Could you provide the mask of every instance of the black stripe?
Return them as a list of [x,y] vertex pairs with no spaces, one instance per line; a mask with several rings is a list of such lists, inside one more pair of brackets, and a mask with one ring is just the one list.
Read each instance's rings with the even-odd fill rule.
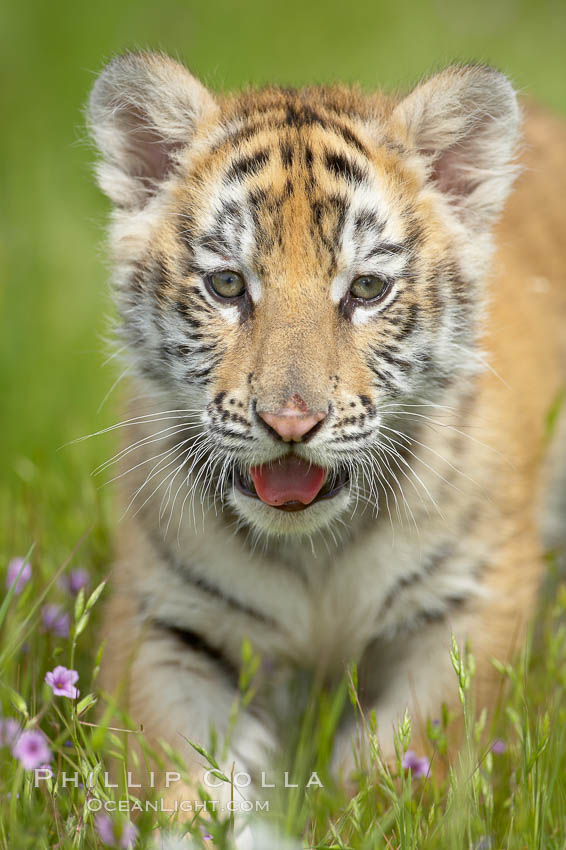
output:
[[313,164],[313,158],[314,160],[312,149],[307,145],[304,152],[305,164],[306,169],[310,173],[312,172]]
[[[198,286],[191,286],[188,291],[195,300],[191,305],[191,310],[210,315],[212,311],[204,295]],[[200,273],[202,278],[206,277],[207,272],[203,270]]]
[[[312,222],[315,234],[329,253],[332,262],[335,256],[336,251],[341,239],[345,221],[347,205],[346,200],[340,195],[334,194],[312,202],[311,206]],[[329,217],[334,226],[333,233],[329,235],[327,226]]]
[[[436,572],[457,552],[454,543],[446,543],[435,552],[431,553],[422,566],[420,570],[401,577],[390,591],[382,604],[378,618],[384,617],[393,605],[402,596],[403,591],[416,585]],[[455,594],[444,597],[439,596],[438,600],[445,603],[451,608],[457,607],[467,601],[470,595],[462,594]],[[445,616],[447,612],[428,611],[424,609],[415,613],[415,618],[420,617],[429,621],[441,619]],[[476,577],[480,576],[485,567],[484,561],[472,566],[470,572]]]
[[370,437],[375,436],[375,432],[374,428],[369,430],[363,431],[357,433],[351,434],[347,434],[335,439],[329,441],[329,443],[334,444],[340,444],[344,442],[350,442],[364,440]]
[[238,440],[249,442],[254,442],[254,438],[251,436],[243,434],[237,432],[232,429],[220,426],[217,426],[216,434],[223,437],[235,438]]
[[252,214],[257,225],[258,220],[257,217],[257,211],[259,207],[265,204],[267,200],[267,193],[265,189],[256,187],[247,194],[247,204],[252,207]]
[[259,171],[266,165],[270,157],[268,149],[262,149],[252,154],[241,156],[232,163],[226,174],[227,180],[241,179]]
[[149,531],[150,541],[163,558],[168,567],[187,583],[204,593],[215,598],[230,609],[246,615],[258,621],[281,629],[281,624],[271,617],[241,602],[234,597],[225,593],[218,587],[202,577],[193,573],[190,566],[176,557],[168,548],[165,541],[155,532]]
[[291,144],[288,142],[282,142],[280,149],[281,157],[284,168],[291,168],[293,164],[294,157],[294,153]]
[[335,117],[322,115],[309,106],[302,107],[289,104],[285,111],[285,116],[281,119],[281,111],[286,107],[279,101],[272,109],[266,108],[260,118],[253,120],[231,133],[229,132],[224,136],[221,143],[223,147],[233,148],[241,142],[248,141],[257,135],[269,130],[281,131],[291,127],[298,129],[315,124],[326,130],[334,133],[368,159],[371,159],[370,151],[351,128]]
[[450,542],[438,547],[436,551],[429,554],[420,570],[415,571],[407,575],[401,577],[398,582],[388,596],[384,604],[385,608],[392,602],[398,590],[411,586],[418,582],[423,578],[432,574],[448,560],[454,553],[455,548],[454,544]]
[[[192,352],[194,356],[201,356],[207,354],[214,353],[218,355],[220,354],[218,344],[211,343],[206,345],[194,346],[192,348]],[[195,336],[191,338],[191,342],[194,342],[195,339],[201,339],[204,337],[201,335],[195,334]]]
[[196,371],[192,371],[190,370],[186,372],[185,379],[189,382],[201,380],[209,375],[218,364],[214,363],[200,370]]
[[364,258],[364,262],[374,257],[382,254],[387,255],[398,255],[408,250],[404,244],[381,242],[376,245]]
[[408,314],[402,327],[396,336],[396,340],[401,340],[406,338],[414,331],[417,326],[420,310],[418,304],[413,304],[409,307]]
[[406,360],[395,358],[388,350],[372,348],[372,350],[376,357],[380,358],[389,364],[399,369],[406,374],[412,373],[414,364]]
[[322,119],[320,115],[313,110],[310,106],[306,105],[302,107],[289,101],[286,106],[285,122],[287,126],[297,128],[314,123],[322,124]]
[[174,305],[175,309],[182,317],[184,321],[192,327],[198,329],[202,328],[202,323],[191,315],[192,306],[180,300],[177,300]]
[[205,655],[218,666],[233,683],[237,684],[239,676],[239,670],[217,647],[213,646],[209,643],[199,634],[191,630],[160,620],[153,620],[152,625],[161,631],[168,633],[176,638],[192,651],[196,653]]
[[399,387],[394,382],[392,377],[386,375],[376,366],[371,363],[368,363],[370,370],[375,374],[379,381],[379,389],[385,388],[391,395],[399,395]]
[[214,229],[214,231],[204,235],[199,238],[199,246],[203,249],[222,255],[231,255],[231,248],[219,226]]
[[346,126],[333,122],[332,129],[334,129],[341,135],[344,140],[352,145],[361,153],[369,159],[370,158],[370,154],[368,150],[355,134]]
[[354,222],[354,228],[356,231],[361,230],[365,232],[372,230],[376,236],[380,235],[385,225],[384,221],[380,219],[375,211],[366,209],[358,213]]
[[219,218],[227,217],[233,220],[235,219],[239,221],[242,219],[243,214],[243,210],[242,205],[238,203],[233,200],[231,200],[224,203],[223,204],[219,214]]
[[297,106],[293,104],[288,104],[285,118],[283,123],[277,120],[267,126],[273,129],[280,129],[284,126],[290,126],[299,129],[305,126],[318,125],[324,130],[330,130],[341,136],[345,141],[353,146],[360,152],[369,158],[369,153],[367,149],[351,129],[334,118],[322,115],[318,112],[308,105]]
[[438,598],[446,607],[444,610],[435,610],[423,609],[418,611],[415,616],[415,619],[431,623],[442,621],[454,610],[463,606],[470,598],[470,594],[456,594]]
[[324,160],[325,167],[335,176],[348,182],[360,184],[364,182],[366,178],[365,170],[341,153],[326,152]]
[[366,395],[359,395],[360,402],[368,412],[369,416],[374,416],[376,412],[376,409],[373,404],[370,397]]
[[152,293],[153,297],[157,303],[165,304],[164,290],[171,285],[171,278],[166,258],[164,257],[157,257],[154,262],[149,282],[152,286]]

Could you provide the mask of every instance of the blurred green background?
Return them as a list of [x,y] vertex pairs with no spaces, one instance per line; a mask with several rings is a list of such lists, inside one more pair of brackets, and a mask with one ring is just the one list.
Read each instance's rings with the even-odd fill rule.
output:
[[56,474],[64,489],[66,470],[84,465],[101,458],[102,449],[96,440],[57,453],[64,442],[106,425],[117,417],[113,396],[98,410],[116,375],[115,366],[103,368],[106,316],[110,310],[103,247],[107,203],[94,186],[91,177],[93,154],[85,138],[82,109],[97,71],[114,53],[137,47],[164,49],[184,61],[213,88],[222,89],[272,81],[289,84],[340,80],[361,82],[364,87],[407,87],[425,72],[454,60],[482,60],[508,71],[519,88],[557,110],[566,111],[565,73],[566,5],[563,0],[481,0],[463,5],[447,0],[349,0],[266,2],[262,0],[208,0],[155,0],[83,2],[12,2],[1,15],[2,129],[0,136],[1,199],[0,256],[0,474],[7,482]]

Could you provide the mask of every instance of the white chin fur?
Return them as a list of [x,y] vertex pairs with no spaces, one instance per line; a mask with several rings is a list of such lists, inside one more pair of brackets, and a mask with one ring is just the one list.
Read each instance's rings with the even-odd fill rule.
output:
[[245,522],[256,531],[271,536],[309,536],[327,527],[343,513],[351,502],[350,488],[346,486],[333,497],[311,505],[303,511],[287,512],[270,506],[257,499],[245,495],[234,489],[230,492],[229,500],[232,507]]

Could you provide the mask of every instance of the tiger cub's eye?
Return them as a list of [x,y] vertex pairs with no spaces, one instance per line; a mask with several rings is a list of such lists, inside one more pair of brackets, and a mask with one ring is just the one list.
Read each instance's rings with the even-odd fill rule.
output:
[[216,295],[222,298],[236,298],[244,294],[246,288],[244,280],[237,272],[227,270],[211,274],[208,279],[210,287]]
[[372,275],[362,275],[354,280],[350,287],[350,294],[354,297],[366,301],[375,300],[385,295],[389,287],[388,282],[379,277]]

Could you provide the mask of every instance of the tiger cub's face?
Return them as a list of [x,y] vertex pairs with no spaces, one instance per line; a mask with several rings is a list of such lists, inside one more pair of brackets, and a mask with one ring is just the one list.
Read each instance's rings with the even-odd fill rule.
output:
[[99,168],[100,184],[116,204],[112,233],[119,308],[130,359],[148,387],[173,408],[198,411],[201,452],[191,454],[208,464],[205,478],[220,478],[222,495],[252,527],[271,534],[309,534],[335,520],[361,493],[374,502],[392,444],[387,424],[406,404],[437,400],[448,384],[471,367],[481,300],[481,283],[490,256],[490,229],[512,181],[511,158],[517,130],[517,105],[510,83],[498,73],[482,67],[448,68],[400,101],[343,88],[256,91],[216,99],[179,64],[154,54],[130,54],[111,63],[98,79],[91,98],[89,123],[104,158]]

